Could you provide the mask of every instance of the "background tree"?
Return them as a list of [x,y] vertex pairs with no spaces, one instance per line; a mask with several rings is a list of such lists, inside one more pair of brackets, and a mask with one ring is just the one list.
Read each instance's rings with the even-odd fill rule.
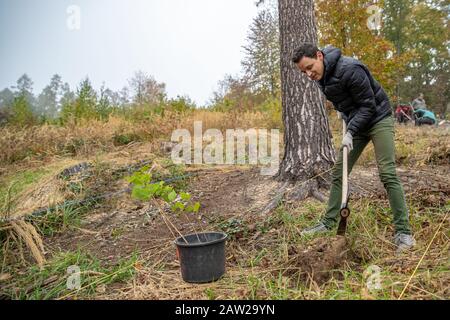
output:
[[15,93],[16,96],[23,96],[31,106],[32,105],[34,104],[35,100],[33,93],[33,82],[30,77],[26,74],[23,74],[17,81],[15,86],[12,87],[16,90]]
[[110,107],[113,109],[117,109],[120,107],[121,101],[119,92],[114,91],[108,88],[106,88],[104,94],[108,99]]
[[33,93],[33,83],[30,77],[26,73],[17,80],[16,86],[12,87],[17,90],[15,90],[13,103],[11,107],[11,116],[9,122],[15,125],[24,126],[30,125],[34,124],[36,120],[33,112],[35,100]]
[[[360,0],[342,0],[332,1],[318,0],[316,13],[319,29],[319,41],[322,47],[330,44],[341,48],[344,54],[359,59],[369,67],[377,80],[381,83],[394,103],[412,101],[420,91],[424,93],[429,107],[441,114],[446,108],[448,98],[449,76],[448,69],[450,48],[449,43],[449,0],[380,0],[376,1]],[[376,30],[369,30],[368,21],[375,12],[368,10],[374,4],[380,9],[380,28]]]
[[141,71],[137,71],[129,82],[130,88],[134,92],[133,101],[138,105],[144,105],[142,104],[152,105],[161,103],[166,97],[165,87],[165,83],[159,83],[152,77]]
[[[404,0],[392,1],[388,0],[384,1],[383,20],[383,33],[387,39],[393,43],[395,48],[395,53],[398,57],[406,52],[404,44],[405,41],[404,36],[407,26],[407,18],[411,10],[413,0]],[[404,99],[400,90],[400,83],[406,72],[399,72],[396,77],[395,92],[396,97],[395,102],[402,102]],[[406,66],[402,69],[405,71]]]
[[123,108],[124,108],[128,107],[131,101],[130,96],[129,88],[126,86],[125,86],[119,91],[118,96],[119,94],[119,105]]
[[27,100],[27,99],[24,95],[20,95],[15,98],[11,110],[11,114],[9,122],[15,125],[23,126],[32,125],[35,123],[35,118],[31,109],[31,107]]
[[59,114],[66,108],[70,107],[71,104],[74,103],[75,99],[75,93],[71,91],[70,87],[68,83],[64,83],[61,88],[61,97],[59,102],[58,111]]
[[8,119],[10,116],[11,108],[14,101],[14,94],[10,89],[6,88],[4,90],[0,91],[0,125],[3,125],[7,123]]
[[31,109],[31,107],[25,95],[20,95],[15,97],[11,109],[11,114],[9,122],[15,125],[22,126],[26,126],[34,124],[36,120]]
[[[401,38],[399,46],[400,50],[410,52],[414,54],[411,60],[405,64],[406,68],[404,75],[399,81],[399,89],[400,95],[403,100],[410,101],[416,97],[420,92],[424,93],[428,108],[438,113],[444,113],[449,99],[449,71],[450,47],[449,2],[447,1],[447,7],[444,6],[444,1],[405,1],[405,6],[408,13],[405,24],[405,28],[400,32]],[[385,27],[389,30],[389,24]],[[386,1],[387,4],[392,0]]]
[[218,89],[213,94],[211,104],[215,110],[222,111],[236,111],[240,112],[249,111],[254,111],[257,104],[262,102],[264,98],[252,92],[252,89],[246,77],[242,77],[229,75],[225,75],[224,79],[218,82]]
[[3,110],[11,106],[14,100],[14,93],[8,88],[6,88],[1,91],[0,92],[0,110]]
[[254,19],[247,37],[247,44],[244,48],[245,56],[242,62],[246,81],[250,86],[254,93],[275,97],[279,95],[280,85],[280,55],[279,38],[278,15],[277,10],[272,10],[266,9],[259,12],[256,18]]
[[95,118],[96,116],[97,95],[90,82],[89,78],[86,77],[80,84],[74,101],[71,103],[64,105],[61,116],[63,123],[71,119],[77,123],[81,119],[88,119]]
[[58,111],[60,107],[59,105],[61,97],[62,91],[61,92],[62,87],[62,83],[61,76],[55,74],[51,79],[50,84],[46,86],[38,97],[37,108],[38,114],[46,118],[54,118],[58,115]]
[[197,107],[195,103],[189,96],[185,95],[183,96],[177,95],[177,97],[172,99],[170,99],[166,102],[171,110],[177,112],[182,113],[187,111],[196,109]]
[[102,120],[108,120],[110,114],[114,112],[119,110],[120,106],[120,94],[108,88],[106,88],[104,82],[100,89],[99,98],[97,103],[96,108],[97,117]]

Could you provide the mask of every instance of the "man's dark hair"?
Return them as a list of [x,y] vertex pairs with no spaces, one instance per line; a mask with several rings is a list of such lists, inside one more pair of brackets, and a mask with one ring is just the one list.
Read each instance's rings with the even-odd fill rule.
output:
[[296,65],[303,57],[316,58],[317,58],[317,53],[319,50],[317,46],[315,44],[311,43],[303,43],[295,50],[293,56],[292,55],[292,60]]

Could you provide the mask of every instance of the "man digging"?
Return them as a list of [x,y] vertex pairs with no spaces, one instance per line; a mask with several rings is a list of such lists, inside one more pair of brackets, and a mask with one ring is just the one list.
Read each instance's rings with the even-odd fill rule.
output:
[[[387,192],[391,209],[393,213],[393,221],[395,228],[394,242],[398,248],[398,252],[411,248],[416,244],[411,232],[408,210],[407,210],[403,188],[396,173],[394,149],[394,121],[392,117],[391,106],[387,95],[381,86],[373,77],[365,65],[355,59],[341,55],[341,50],[332,46],[320,50],[313,44],[304,42],[294,53],[292,60],[302,72],[318,84],[327,99],[333,103],[335,109],[340,112],[348,128],[342,142],[342,147],[346,146],[349,152],[348,159],[348,174],[368,143],[373,142],[380,178]],[[341,203],[342,181],[342,148],[332,172],[332,183],[328,205],[326,212],[319,223],[302,231],[301,235],[310,235],[331,230],[337,223]]]

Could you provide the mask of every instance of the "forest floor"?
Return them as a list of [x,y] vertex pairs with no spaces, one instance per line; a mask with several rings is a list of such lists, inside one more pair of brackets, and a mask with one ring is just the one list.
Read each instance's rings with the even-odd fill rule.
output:
[[[0,178],[3,201],[7,197],[14,198],[15,207],[8,208],[9,212],[32,212],[54,203],[65,204],[29,219],[27,223],[3,224],[0,228],[2,245],[0,279],[0,297],[7,299],[396,299],[450,299],[449,231],[450,159],[449,131],[421,131],[400,128],[397,137],[397,172],[404,186],[412,227],[417,244],[414,249],[399,255],[395,254],[391,213],[384,188],[379,179],[371,146],[362,156],[350,176],[351,195],[349,225],[345,239],[335,236],[335,231],[309,238],[300,237],[300,230],[318,221],[326,208],[326,204],[311,198],[301,201],[285,201],[269,214],[262,214],[262,209],[279,187],[279,182],[260,174],[260,168],[255,166],[174,165],[167,154],[144,142],[132,143],[94,157],[58,158],[43,163],[38,161],[13,165]],[[176,235],[159,215],[155,201],[141,202],[132,199],[126,190],[129,185],[124,178],[145,164],[151,167],[153,177],[161,180],[173,178],[171,184],[176,190],[189,192],[201,205],[200,212],[170,216],[171,221],[182,234],[203,231],[222,231],[228,234],[226,249],[226,274],[216,282],[204,284],[189,284],[182,280],[174,242]],[[79,268],[81,285],[78,289],[68,289],[71,265]],[[19,229],[26,230],[31,224],[37,231],[39,239],[23,240],[17,235]],[[34,243],[45,261],[40,268],[35,264],[36,256],[29,242]],[[78,172],[66,170],[79,163]],[[16,194],[10,195],[13,180]]]

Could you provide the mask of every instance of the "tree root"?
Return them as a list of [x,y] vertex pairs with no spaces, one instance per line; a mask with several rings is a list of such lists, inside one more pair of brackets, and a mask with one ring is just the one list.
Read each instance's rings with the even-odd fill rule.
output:
[[308,198],[308,197],[312,197],[323,203],[327,203],[327,198],[320,190],[321,181],[315,180],[316,179],[306,182],[284,182],[282,186],[277,190],[275,191],[275,195],[270,199],[261,211],[262,215],[267,215],[275,209],[284,201],[302,201]]
[[319,201],[323,203],[327,203],[328,199],[327,198],[320,190],[321,189],[315,189],[317,190],[312,190],[311,195],[313,197]]
[[288,190],[289,184],[291,183],[287,182],[286,181],[276,193],[274,197],[268,201],[268,202],[264,207],[262,211],[262,215],[267,215],[281,204],[285,195]]

